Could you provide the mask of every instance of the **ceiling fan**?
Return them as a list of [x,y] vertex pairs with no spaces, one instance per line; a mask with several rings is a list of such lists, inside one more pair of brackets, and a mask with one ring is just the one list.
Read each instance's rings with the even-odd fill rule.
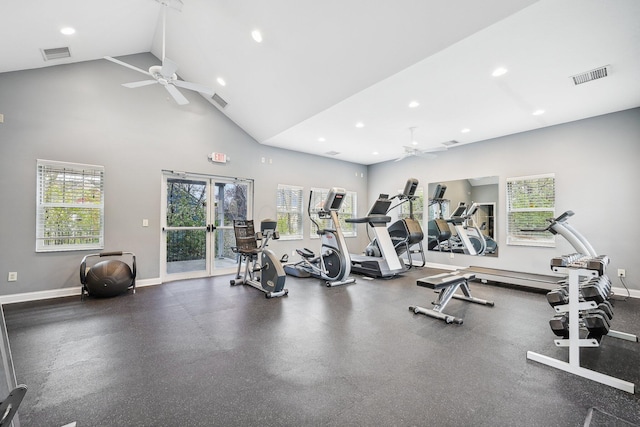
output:
[[[448,149],[445,147],[437,147],[426,149],[420,149],[413,146],[403,146],[405,151],[403,155],[395,160],[397,162],[409,157],[415,156],[425,158],[435,158],[436,156],[434,152],[446,151]],[[415,127],[410,127],[409,129],[411,133],[411,142],[414,146],[416,144],[413,135]]]
[[165,56],[166,15],[166,9],[171,6],[179,11],[182,5],[182,0],[155,0],[163,6],[162,13],[162,65],[151,66],[147,72],[139,68],[108,56],[103,58],[151,77],[154,79],[122,84],[128,88],[135,88],[155,84],[159,84],[165,88],[178,105],[187,105],[189,102],[177,88],[178,87],[198,92],[210,96],[214,95],[213,89],[207,87],[199,84],[178,80],[176,73],[178,65]]

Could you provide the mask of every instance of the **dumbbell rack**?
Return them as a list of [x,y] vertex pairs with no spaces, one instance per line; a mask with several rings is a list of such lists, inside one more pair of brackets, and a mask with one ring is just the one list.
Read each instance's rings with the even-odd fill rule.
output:
[[[554,339],[556,346],[569,348],[569,363],[530,351],[527,352],[527,359],[531,360],[610,386],[633,394],[635,390],[635,384],[581,367],[580,362],[580,347],[599,347],[599,341],[594,338],[581,339],[579,333],[579,311],[596,308],[595,301],[579,301],[579,286],[581,277],[599,277],[599,271],[582,268],[562,267],[551,267],[554,272],[568,274],[569,282],[569,299],[568,304],[560,305],[554,307],[557,313],[569,313],[569,339]],[[607,335],[613,337],[630,341],[638,342],[637,336],[621,332],[610,330]]]

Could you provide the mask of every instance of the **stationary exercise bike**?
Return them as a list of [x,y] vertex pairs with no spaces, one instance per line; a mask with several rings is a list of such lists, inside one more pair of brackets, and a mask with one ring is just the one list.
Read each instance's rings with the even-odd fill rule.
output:
[[[288,295],[288,289],[284,288],[286,276],[282,265],[273,252],[266,248],[270,239],[279,239],[279,234],[276,230],[277,222],[270,220],[262,220],[261,225],[261,232],[255,233],[253,220],[234,220],[234,232],[236,240],[236,246],[232,247],[232,251],[239,254],[238,267],[235,279],[230,280],[231,285],[247,284],[265,293],[266,299]],[[244,275],[241,275],[241,268],[244,261],[245,266]],[[259,271],[260,277],[256,276]],[[262,242],[259,246],[258,241]]]
[[351,262],[339,221],[337,212],[340,208],[346,194],[344,189],[335,187],[330,189],[322,208],[317,212],[320,219],[330,218],[334,228],[322,228],[318,222],[311,217],[311,203],[313,192],[310,193],[308,211],[310,220],[317,227],[317,233],[321,239],[320,253],[316,256],[313,251],[306,248],[296,250],[297,254],[301,256],[302,260],[293,264],[285,264],[284,269],[287,274],[297,277],[315,277],[326,281],[326,285],[330,287],[347,284],[355,282],[355,278],[349,277],[351,270]]

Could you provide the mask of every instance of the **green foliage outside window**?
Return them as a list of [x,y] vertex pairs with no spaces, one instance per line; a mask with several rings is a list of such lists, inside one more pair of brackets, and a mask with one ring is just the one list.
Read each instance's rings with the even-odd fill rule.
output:
[[528,231],[526,230],[545,228],[548,224],[548,219],[555,217],[555,179],[553,175],[507,179],[507,230],[508,236],[507,243],[512,244],[543,246],[555,246],[554,236],[547,231]]

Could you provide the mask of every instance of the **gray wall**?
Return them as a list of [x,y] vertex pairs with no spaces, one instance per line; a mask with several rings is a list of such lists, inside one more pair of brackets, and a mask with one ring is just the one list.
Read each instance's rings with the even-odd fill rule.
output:
[[[497,203],[497,231],[499,248],[499,258],[457,255],[451,260],[448,254],[428,252],[427,262],[460,266],[474,265],[529,272],[550,273],[549,261],[552,256],[573,252],[572,247],[558,236],[556,248],[537,248],[506,245],[506,178],[553,173],[556,179],[556,210],[558,214],[566,210],[573,210],[576,214],[569,222],[588,239],[599,253],[609,255],[612,261],[609,271],[609,276],[615,276],[618,267],[626,269],[626,283],[633,289],[640,290],[640,271],[637,267],[640,237],[640,228],[635,225],[635,215],[640,209],[638,185],[640,181],[640,108],[629,110],[457,147],[441,153],[434,159],[412,157],[399,162],[388,162],[375,165],[369,168],[369,197],[391,189],[388,184],[410,177],[418,178],[425,189],[429,183],[495,175],[499,177],[499,199]],[[614,278],[614,286],[621,287],[620,283]]]
[[[140,280],[160,278],[160,239],[161,171],[165,169],[224,176],[255,179],[254,218],[275,217],[276,188],[278,183],[305,186],[305,193],[311,187],[340,186],[359,193],[359,212],[367,210],[366,189],[367,167],[360,165],[260,145],[200,95],[183,89],[191,104],[181,107],[176,105],[161,87],[155,85],[136,89],[123,88],[120,83],[143,80],[145,76],[104,60],[41,69],[0,74],[0,113],[4,114],[4,124],[0,124],[0,274],[0,295],[30,292],[80,286],[78,272],[82,256],[96,251],[35,253],[36,158],[101,165],[105,166],[105,250],[124,250],[136,253]],[[274,242],[269,246],[277,253],[290,253],[296,247],[316,248],[319,242],[307,241]],[[150,53],[128,57],[125,61],[144,69],[158,62]],[[207,155],[213,151],[225,152],[232,161],[224,165],[208,162]],[[356,247],[365,247],[366,237],[361,232],[358,238],[348,239]],[[18,271],[18,282],[6,282],[8,271]],[[142,228],[142,218],[149,218],[149,228]]]
[[[638,201],[640,138],[640,108],[450,149],[434,159],[408,158],[399,163],[389,162],[369,167],[260,145],[199,95],[183,90],[192,103],[180,108],[159,87],[153,86],[130,90],[119,84],[141,79],[135,72],[103,60],[34,70],[0,74],[0,111],[6,119],[0,126],[0,295],[6,295],[79,286],[78,263],[87,252],[35,253],[35,166],[36,158],[103,165],[106,169],[106,199],[105,250],[127,250],[137,253],[140,280],[160,278],[160,231],[161,169],[255,179],[254,218],[275,217],[275,192],[278,183],[321,187],[341,186],[358,193],[358,212],[364,214],[379,193],[397,194],[409,176],[418,178],[425,189],[428,183],[475,177],[499,175],[500,189],[497,210],[499,258],[483,258],[458,255],[452,260],[443,254],[427,253],[428,262],[453,265],[479,265],[532,272],[548,272],[549,257],[572,251],[560,238],[556,249],[516,247],[505,245],[505,178],[555,172],[558,212],[571,209],[577,213],[570,223],[585,234],[599,252],[612,256],[612,268],[626,268],[629,287],[640,289],[639,273],[635,266],[640,232],[632,216],[640,207]],[[295,247],[317,247],[319,241],[273,242],[275,253],[290,253]],[[125,60],[144,69],[158,62],[149,54],[130,56]],[[207,153],[220,150],[232,158],[226,166],[208,162]],[[357,239],[347,239],[352,252],[360,252],[367,242],[362,228]],[[6,282],[8,271],[18,271],[18,282]],[[143,217],[151,220],[148,229],[141,226]],[[262,156],[272,161],[262,163]]]

